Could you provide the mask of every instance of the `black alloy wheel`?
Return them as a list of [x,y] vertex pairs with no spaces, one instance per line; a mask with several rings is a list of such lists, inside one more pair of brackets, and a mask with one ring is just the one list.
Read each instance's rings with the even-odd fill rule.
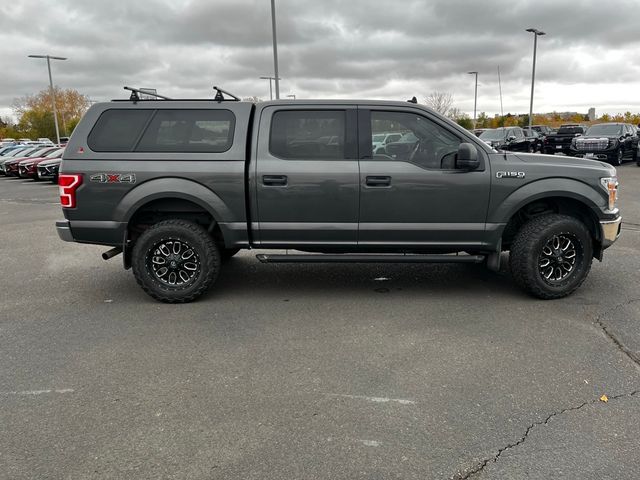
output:
[[209,289],[219,275],[221,259],[220,252],[213,239],[204,227],[193,222],[180,219],[173,219],[159,222],[145,230],[137,240],[133,248],[131,266],[136,279],[146,293],[157,300],[168,303],[183,303],[193,301]]

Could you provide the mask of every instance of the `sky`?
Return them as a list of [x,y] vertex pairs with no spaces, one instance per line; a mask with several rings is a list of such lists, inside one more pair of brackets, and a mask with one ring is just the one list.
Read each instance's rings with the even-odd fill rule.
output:
[[[452,93],[455,107],[473,116],[474,78],[467,71],[479,71],[477,111],[492,115],[501,111],[497,68],[501,72],[503,113],[527,113],[529,109],[534,35],[524,31],[531,26],[547,33],[538,40],[534,112],[586,111],[593,106],[600,113],[640,112],[640,0],[535,0],[395,0],[276,0],[276,12],[281,99],[290,94],[299,98],[359,98],[405,100],[415,95],[421,101],[434,91]],[[212,85],[217,85],[241,97],[255,96],[269,100],[269,82],[257,77],[274,75],[270,0],[3,0],[0,5],[0,116],[10,115],[13,100],[48,87],[46,61],[27,58],[28,54],[49,54],[69,58],[52,64],[54,83],[59,87],[76,89],[95,102],[127,97],[123,85],[152,88],[169,97],[204,98],[213,96]]]

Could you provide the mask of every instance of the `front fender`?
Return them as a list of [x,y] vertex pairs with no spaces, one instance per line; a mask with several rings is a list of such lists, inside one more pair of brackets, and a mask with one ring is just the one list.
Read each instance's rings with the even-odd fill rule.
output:
[[[561,197],[568,198],[578,201],[586,206],[600,219],[607,218],[603,211],[606,206],[604,197],[588,185],[577,180],[565,178],[552,178],[533,181],[513,191],[503,198],[491,198],[491,205],[496,207],[490,210],[487,223],[502,223],[506,224],[513,215],[524,206],[537,200],[553,197]],[[509,179],[499,181],[518,181]]]

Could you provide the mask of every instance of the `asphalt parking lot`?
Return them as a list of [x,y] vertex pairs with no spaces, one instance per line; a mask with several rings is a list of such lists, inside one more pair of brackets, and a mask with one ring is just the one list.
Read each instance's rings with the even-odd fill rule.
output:
[[0,478],[396,479],[483,478],[638,478],[640,463],[640,167],[630,163],[619,168],[624,228],[621,238],[594,267],[583,287],[567,299],[545,302],[528,297],[513,285],[507,272],[493,274],[476,265],[262,265],[247,251],[227,263],[216,288],[195,304],[163,305],[146,296],[118,257],[106,263],[98,256],[107,248],[65,243],[55,235],[54,220],[62,218],[55,185],[0,177],[0,232],[2,263],[0,293]]

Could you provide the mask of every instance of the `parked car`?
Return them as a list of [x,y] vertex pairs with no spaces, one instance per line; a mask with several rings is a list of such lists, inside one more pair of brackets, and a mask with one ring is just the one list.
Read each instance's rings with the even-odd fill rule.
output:
[[58,175],[59,169],[61,162],[61,158],[54,158],[49,160],[45,160],[41,162],[37,165],[37,175],[39,180],[50,180],[54,183],[57,183],[58,179]]
[[543,137],[547,135],[555,133],[555,130],[550,127],[546,125],[532,125],[532,129],[538,132]]
[[65,148],[56,148],[45,154],[41,154],[37,157],[30,157],[29,159],[23,160],[18,164],[18,175],[22,178],[31,178],[35,181],[40,181],[37,172],[37,167],[41,162],[52,159],[60,159]]
[[549,154],[562,153],[566,155],[571,155],[571,145],[573,139],[582,135],[586,132],[587,127],[583,125],[573,124],[568,124],[564,125],[561,125],[556,133],[546,135],[543,141],[544,149],[544,153]]
[[583,136],[573,139],[571,145],[571,152],[574,156],[607,161],[615,165],[621,165],[626,158],[637,162],[638,156],[638,148],[639,138],[635,126],[625,123],[604,123],[591,126]]
[[403,133],[397,132],[392,133],[381,133],[372,135],[372,148],[374,154],[378,154],[385,153],[386,149],[386,145],[390,143],[396,142],[401,139]]
[[532,128],[525,127],[523,130],[526,139],[531,146],[533,150],[530,149],[530,151],[539,152],[543,152],[543,146],[544,136],[540,133]]
[[23,152],[18,156],[12,159],[6,160],[4,163],[4,169],[5,175],[19,177],[19,165],[21,161],[29,159],[36,158],[43,156],[53,151],[57,147],[37,147],[32,150],[28,152]]
[[37,142],[39,142],[43,144],[53,144],[53,143],[49,138],[43,137],[41,137],[37,139]]
[[510,151],[534,152],[534,145],[526,137],[521,127],[501,127],[499,128],[487,130],[481,134],[479,138],[490,146],[497,150]]
[[[406,102],[350,101],[275,101],[255,103],[228,99],[219,91],[216,100],[143,100],[133,94],[130,100],[94,104],[81,119],[63,156],[59,178],[60,200],[65,219],[55,224],[61,240],[111,246],[102,258],[108,259],[122,253],[125,268],[130,268],[144,291],[157,300],[172,303],[194,301],[218,280],[222,261],[248,248],[302,250],[304,254],[259,254],[261,263],[412,262],[484,263],[493,270],[499,269],[502,250],[510,251],[510,267],[515,283],[537,298],[561,298],[576,290],[585,280],[594,257],[599,259],[620,234],[621,216],[616,205],[617,183],[615,168],[602,162],[537,155],[495,151],[472,133],[427,107]],[[410,133],[387,145],[388,155],[372,155],[371,131],[388,131],[394,125]],[[299,139],[311,144],[324,136],[337,136],[339,140],[328,149],[298,148]]]
[[475,135],[479,137],[483,132],[489,130],[488,128],[475,128],[477,129],[473,129],[472,131]]
[[5,168],[5,163],[13,160],[20,157],[26,158],[29,153],[34,151],[37,149],[34,147],[30,147],[21,145],[10,149],[10,151],[4,153],[4,155],[0,157],[0,174],[7,175]]

